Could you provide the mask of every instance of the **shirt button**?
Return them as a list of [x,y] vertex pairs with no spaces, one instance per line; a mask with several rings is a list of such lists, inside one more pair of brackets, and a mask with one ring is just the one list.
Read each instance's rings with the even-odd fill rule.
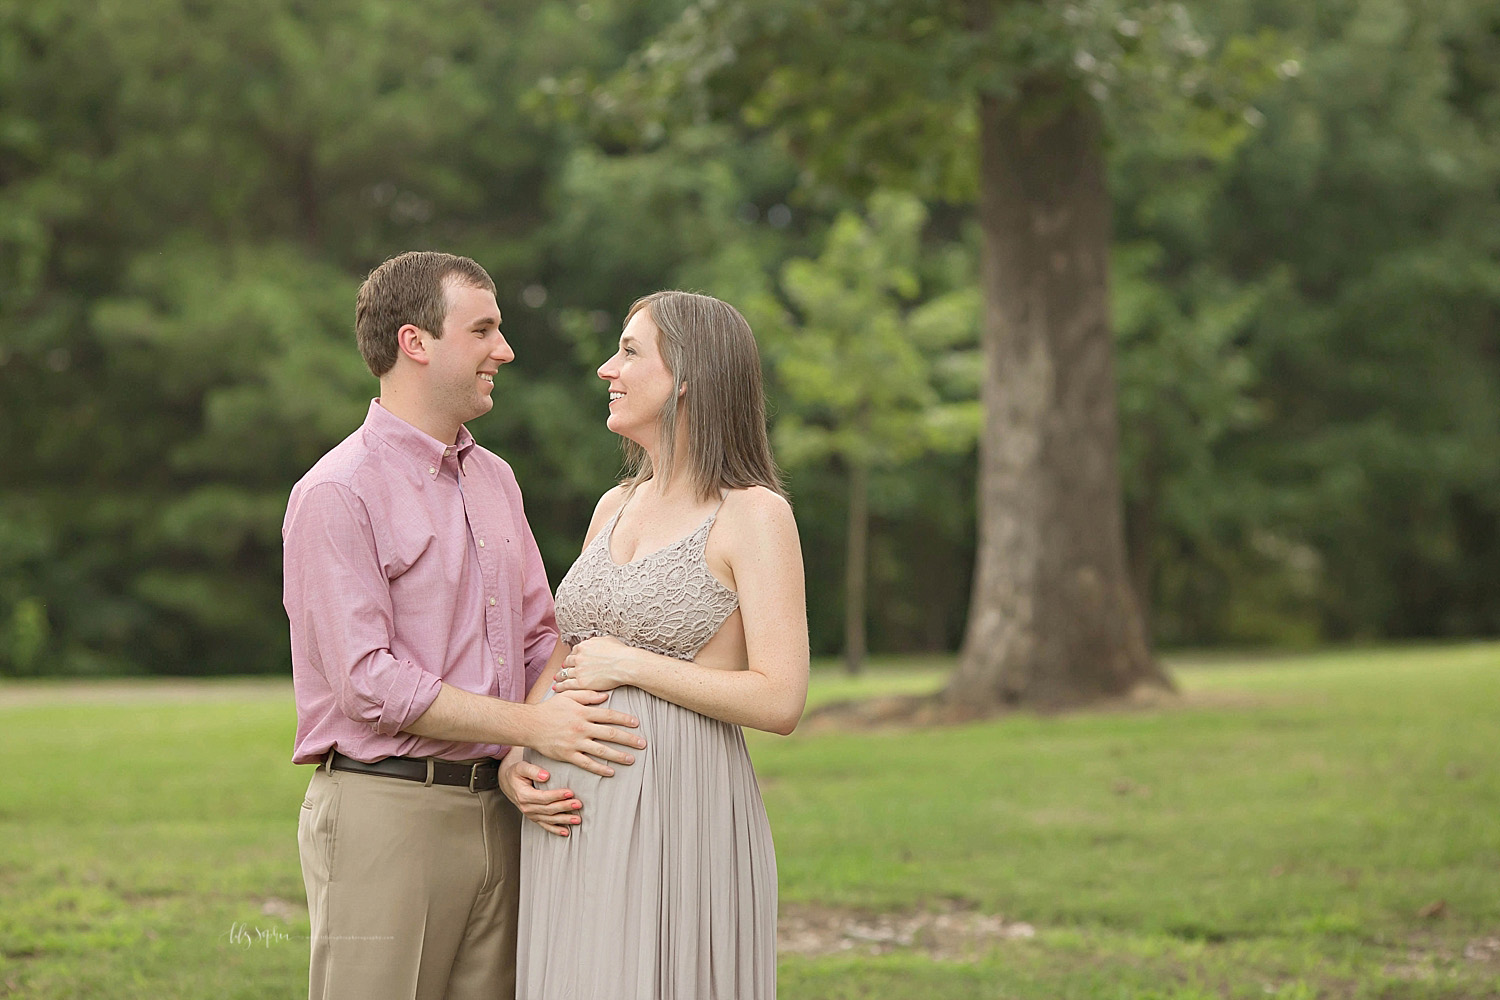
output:
[[435,475],[437,471],[435,467],[429,467],[428,471],[429,475]]
[[496,660],[497,665],[501,667],[505,666],[505,660],[503,655],[497,655]]
[[485,546],[485,542],[482,538],[478,540],[478,546],[482,548]]
[[496,606],[496,597],[490,597],[488,602],[490,606]]

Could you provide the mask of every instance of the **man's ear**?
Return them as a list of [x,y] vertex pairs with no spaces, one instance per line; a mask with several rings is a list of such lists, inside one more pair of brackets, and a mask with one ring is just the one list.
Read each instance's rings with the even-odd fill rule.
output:
[[400,353],[418,364],[425,365],[430,362],[430,357],[427,353],[425,339],[427,335],[425,331],[412,324],[404,324],[397,332],[398,346]]

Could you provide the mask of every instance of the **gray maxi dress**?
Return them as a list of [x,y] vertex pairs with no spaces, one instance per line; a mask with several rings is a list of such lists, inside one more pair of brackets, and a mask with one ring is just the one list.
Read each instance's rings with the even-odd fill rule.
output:
[[[569,787],[583,803],[583,823],[563,839],[523,821],[517,979],[517,1000],[770,1000],[776,996],[777,875],[771,834],[741,729],[675,705],[631,686],[612,691],[609,707],[638,716],[648,746],[631,766],[617,766],[614,777],[602,778],[527,750],[526,757],[551,772],[545,787]],[[738,606],[738,596],[711,575],[703,554],[717,511],[691,535],[628,564],[615,564],[608,550],[618,513],[601,529],[561,582],[555,598],[560,638],[571,644],[602,635],[689,662]]]

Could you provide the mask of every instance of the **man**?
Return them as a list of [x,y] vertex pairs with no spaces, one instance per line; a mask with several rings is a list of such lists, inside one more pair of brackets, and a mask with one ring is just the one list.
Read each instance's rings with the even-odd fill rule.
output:
[[299,819],[299,845],[312,925],[310,998],[512,998],[514,991],[520,814],[497,788],[497,762],[510,745],[524,745],[606,776],[634,758],[624,747],[643,748],[634,718],[599,706],[606,695],[522,703],[557,642],[551,591],[508,463],[475,444],[464,423],[492,409],[495,373],[515,356],[502,335],[493,282],[477,262],[446,254],[413,251],[393,258],[371,272],[357,294],[356,331],[360,351],[381,387],[363,425],[316,464],[292,491],[284,524],[285,606],[289,617],[298,722],[293,761],[317,764]]

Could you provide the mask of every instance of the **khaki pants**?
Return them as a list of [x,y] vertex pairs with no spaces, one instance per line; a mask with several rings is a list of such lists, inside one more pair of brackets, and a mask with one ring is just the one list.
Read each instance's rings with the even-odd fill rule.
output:
[[474,794],[462,787],[423,784],[394,778],[328,770],[320,764],[312,778],[300,815],[298,839],[311,920],[310,1000],[471,1000],[513,1000],[515,993],[516,924],[519,895],[520,814],[498,789]]

